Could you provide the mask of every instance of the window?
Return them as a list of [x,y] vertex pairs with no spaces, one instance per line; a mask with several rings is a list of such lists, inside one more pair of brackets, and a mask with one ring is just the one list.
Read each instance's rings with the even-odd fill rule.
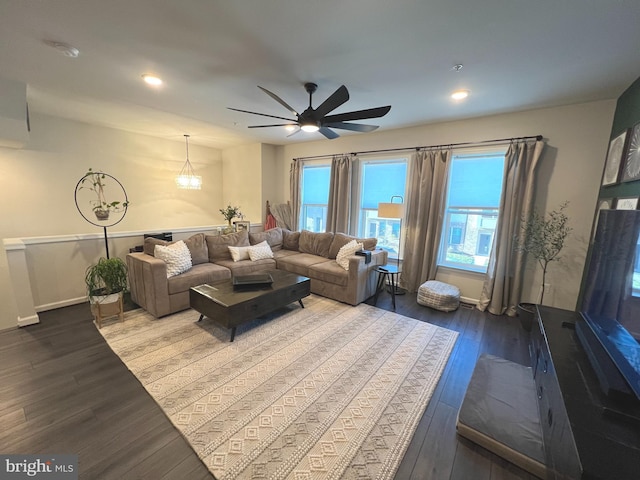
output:
[[494,239],[498,216],[503,177],[504,151],[488,154],[478,154],[454,155],[450,167],[445,215],[438,264],[444,266],[472,271],[485,272],[487,267]]
[[300,230],[305,229],[314,232],[324,232],[326,227],[326,222],[329,192],[330,170],[330,165],[324,164],[313,164],[309,165],[304,165],[302,170],[301,191],[301,205],[299,222]]
[[377,247],[388,250],[390,258],[398,258],[400,230],[400,219],[384,219],[378,217],[378,203],[391,201],[391,196],[402,196],[393,201],[399,203],[404,199],[407,173],[407,158],[398,158],[396,159],[370,160],[361,162],[359,172],[360,176],[359,195],[354,196],[359,199],[359,206],[357,232],[360,237],[374,237],[378,239]]

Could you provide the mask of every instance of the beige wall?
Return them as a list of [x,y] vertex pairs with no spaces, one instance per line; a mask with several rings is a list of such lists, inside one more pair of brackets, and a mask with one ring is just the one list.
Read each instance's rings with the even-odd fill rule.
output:
[[[567,244],[561,264],[552,264],[548,274],[548,282],[554,286],[552,292],[545,297],[545,303],[561,308],[574,309],[576,304],[598,192],[616,101],[610,100],[553,108],[540,109],[473,119],[364,134],[345,136],[331,141],[323,140],[284,146],[279,153],[283,183],[287,197],[288,193],[289,166],[292,158],[383,149],[478,141],[542,134],[547,143],[538,174],[537,207],[545,211],[556,207],[565,200],[571,202],[567,211],[574,231]],[[463,296],[471,299],[479,297],[483,276],[442,269],[437,278],[459,285]],[[523,301],[534,301],[539,291],[540,270],[530,264],[526,274]]]
[[[0,220],[0,239],[78,235],[78,241],[38,241],[27,246],[26,254],[36,307],[84,296],[83,276],[86,266],[104,253],[103,230],[86,222],[77,211],[74,200],[75,185],[89,167],[102,170],[116,177],[126,188],[131,207],[121,223],[108,229],[110,236],[120,232],[169,231],[180,228],[221,224],[222,219],[217,211],[222,205],[222,160],[220,151],[190,143],[190,159],[197,174],[203,176],[203,190],[178,190],[173,180],[184,164],[186,154],[183,137],[170,141],[34,114],[31,118],[31,131],[28,142],[22,149],[0,148],[0,202],[2,209]],[[0,329],[15,326],[18,313],[10,278],[6,254],[3,249],[0,253]],[[110,253],[121,256],[132,246],[140,243],[137,237],[114,244]]]

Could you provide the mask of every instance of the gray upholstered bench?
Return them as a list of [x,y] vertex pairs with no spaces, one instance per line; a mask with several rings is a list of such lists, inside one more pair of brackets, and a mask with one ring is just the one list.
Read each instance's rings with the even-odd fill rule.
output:
[[424,282],[419,288],[417,296],[417,302],[421,305],[427,306],[441,311],[448,312],[456,310],[459,306],[460,300],[460,291],[458,287],[442,282],[434,280]]
[[459,435],[463,436],[540,478],[547,478],[543,446],[542,430],[538,408],[536,390],[531,367],[526,367],[493,355],[483,354],[478,360],[458,414],[456,427]]

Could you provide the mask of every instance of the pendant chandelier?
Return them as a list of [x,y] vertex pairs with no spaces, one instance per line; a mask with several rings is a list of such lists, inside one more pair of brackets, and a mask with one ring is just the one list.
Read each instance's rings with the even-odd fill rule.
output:
[[186,161],[182,169],[175,179],[178,188],[183,189],[193,189],[200,190],[202,183],[202,177],[195,175],[194,171],[189,159],[188,145],[188,141],[189,135],[185,134],[186,150]]

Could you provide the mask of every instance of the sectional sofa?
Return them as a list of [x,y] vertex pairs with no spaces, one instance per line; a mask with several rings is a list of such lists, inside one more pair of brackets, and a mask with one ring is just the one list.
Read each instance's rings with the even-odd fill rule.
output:
[[[279,269],[309,277],[311,281],[311,292],[356,306],[375,293],[375,267],[386,264],[388,256],[385,250],[376,250],[377,239],[373,238],[355,239],[371,252],[371,262],[365,263],[365,256],[356,255],[340,256],[343,267],[335,260],[341,249],[355,238],[341,233],[315,233],[307,231],[293,232],[277,227],[260,233],[250,233],[246,230],[226,235],[214,235],[196,234],[184,240],[191,258],[189,268],[182,273],[168,277],[167,263],[154,255],[157,246],[166,247],[168,242],[152,238],[145,239],[143,252],[131,253],[126,256],[132,300],[157,318],[189,308],[189,289],[194,286],[229,279],[234,275],[242,275],[275,269]],[[255,258],[245,258],[248,250],[262,253]]]

